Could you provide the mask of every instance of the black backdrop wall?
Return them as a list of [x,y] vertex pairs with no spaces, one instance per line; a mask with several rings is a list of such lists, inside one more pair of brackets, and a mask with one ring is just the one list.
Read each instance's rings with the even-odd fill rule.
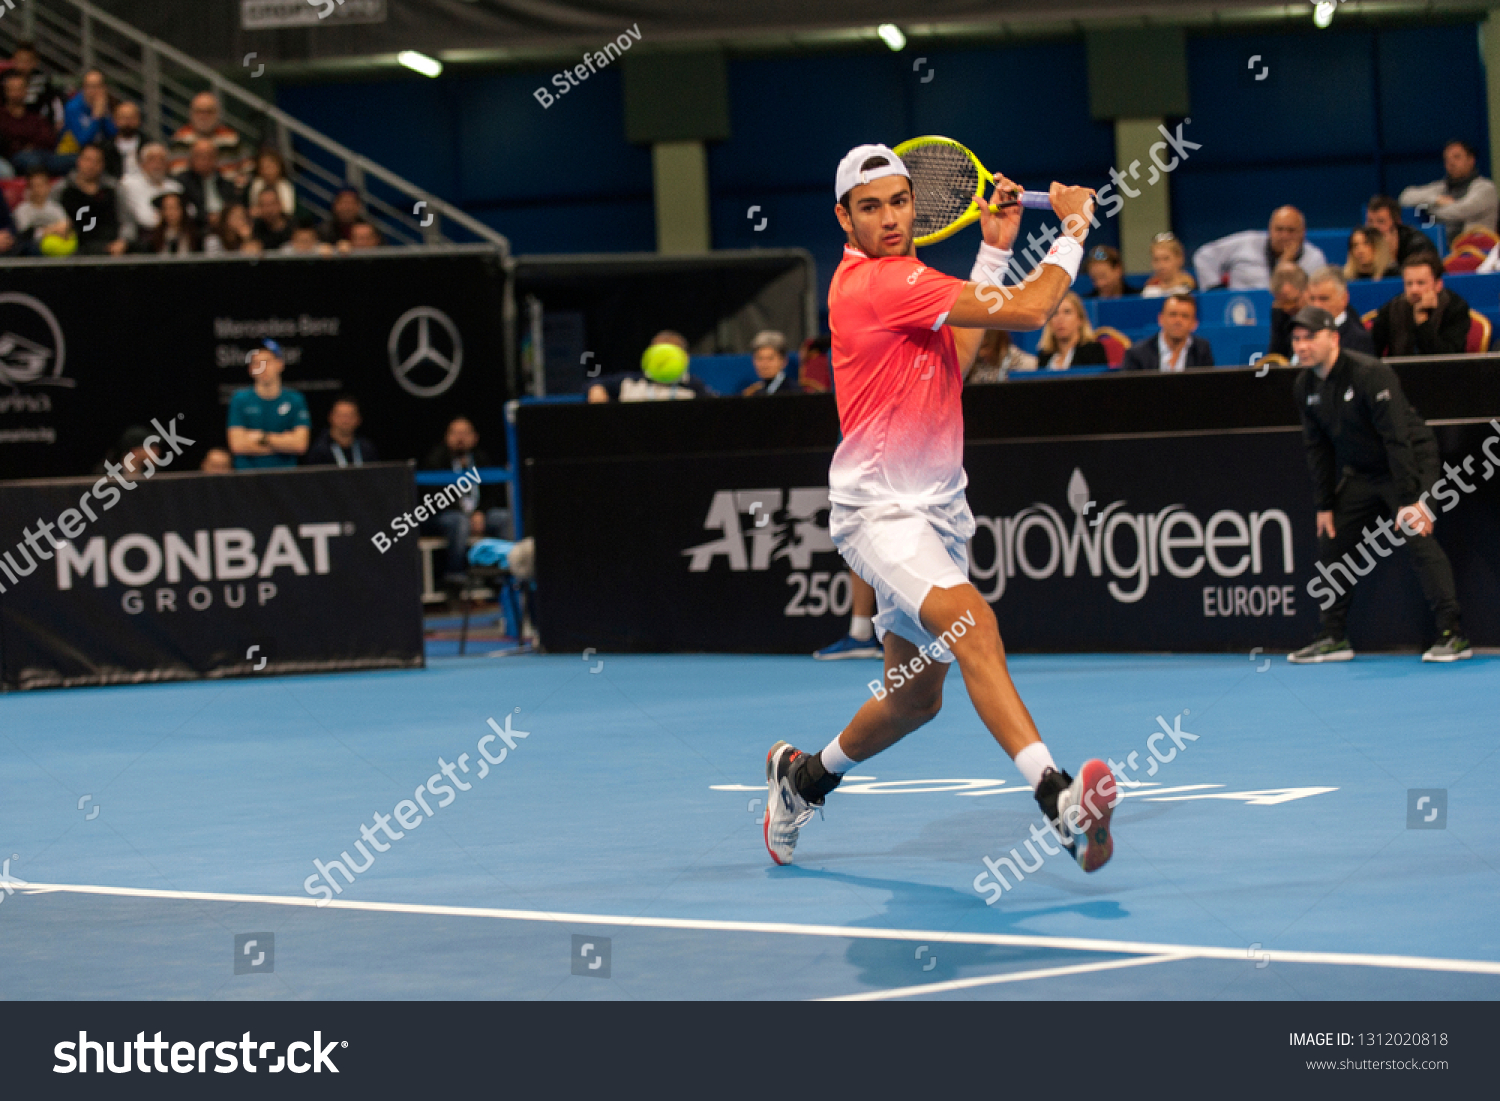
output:
[[498,250],[484,245],[447,248],[386,250],[335,258],[272,255],[251,263],[239,258],[13,263],[0,268],[0,479],[81,475],[93,471],[127,426],[182,415],[181,431],[196,442],[191,465],[211,446],[224,446],[227,396],[250,383],[244,357],[268,335],[287,351],[286,384],[305,392],[318,434],[336,392],[347,389],[362,400],[366,433],[386,459],[422,458],[441,438],[448,419],[461,414],[471,417],[492,453],[503,453],[503,403],[510,395],[505,372],[505,273]]
[[[1008,647],[1019,650],[1285,650],[1312,639],[1320,602],[1307,592],[1316,563],[1312,497],[1290,390],[1295,371],[1216,370],[1183,376],[1145,375],[976,387],[965,392],[967,495],[980,527],[971,545],[971,579],[995,607]],[[833,398],[819,395],[746,402],[663,403],[647,406],[523,406],[518,419],[529,530],[537,539],[539,630],[548,649],[806,652],[835,640],[845,627],[850,597],[842,562],[828,537],[827,468],[838,436]],[[1437,536],[1453,560],[1467,628],[1478,645],[1500,645],[1500,477],[1481,478],[1487,454],[1500,458],[1500,434],[1486,421],[1457,411],[1500,412],[1494,362],[1405,363],[1398,368],[1413,402],[1434,421],[1444,458],[1459,466],[1470,456],[1473,491],[1437,518]],[[1434,627],[1403,549],[1359,584],[1349,629],[1357,649],[1409,648],[1431,640]]]

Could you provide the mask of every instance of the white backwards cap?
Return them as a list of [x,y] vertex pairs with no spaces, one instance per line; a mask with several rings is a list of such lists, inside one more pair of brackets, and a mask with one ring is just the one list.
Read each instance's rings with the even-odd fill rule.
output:
[[[893,175],[900,175],[910,179],[910,174],[904,164],[891,148],[882,144],[864,144],[856,147],[844,156],[838,167],[836,175],[835,198],[839,200],[855,187],[869,183],[876,179]],[[886,158],[887,164],[863,172],[860,167],[873,156]]]

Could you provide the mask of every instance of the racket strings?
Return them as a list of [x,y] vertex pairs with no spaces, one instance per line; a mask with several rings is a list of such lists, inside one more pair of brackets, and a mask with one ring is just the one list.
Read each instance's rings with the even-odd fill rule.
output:
[[914,236],[919,238],[946,228],[969,210],[979,185],[978,173],[971,159],[960,150],[949,146],[931,145],[910,149],[902,154],[902,159],[911,175],[915,209]]

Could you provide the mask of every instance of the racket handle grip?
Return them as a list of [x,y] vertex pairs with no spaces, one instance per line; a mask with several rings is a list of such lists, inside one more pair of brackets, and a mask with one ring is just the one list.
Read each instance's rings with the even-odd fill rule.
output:
[[1019,205],[1026,209],[1052,210],[1050,197],[1047,192],[1026,190],[1020,194]]

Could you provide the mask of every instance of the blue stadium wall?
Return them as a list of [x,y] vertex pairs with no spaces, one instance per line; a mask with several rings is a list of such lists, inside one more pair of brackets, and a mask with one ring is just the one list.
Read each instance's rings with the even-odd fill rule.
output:
[[[1263,225],[1273,207],[1288,201],[1305,211],[1313,227],[1353,226],[1367,196],[1440,176],[1440,146],[1446,138],[1464,138],[1481,150],[1481,171],[1489,171],[1486,88],[1476,23],[1391,28],[1197,35],[1187,37],[1191,114],[1183,133],[1202,146],[1171,178],[1173,226],[1189,247],[1229,232]],[[838,156],[855,143],[942,132],[971,144],[987,162],[1033,187],[1054,178],[1101,187],[1113,162],[1113,127],[1089,117],[1085,47],[1077,38],[995,48],[732,59],[728,67],[732,135],[709,149],[713,244],[719,248],[801,246],[813,251],[824,285],[840,255],[830,180]],[[625,142],[620,70],[606,70],[545,109],[531,96],[552,69],[483,75],[280,86],[278,104],[346,144],[463,207],[505,234],[524,253],[649,250],[655,247],[650,150]],[[926,255],[940,269],[967,271],[973,248],[972,232]],[[1256,82],[1246,62],[1258,53],[1270,74]],[[1115,227],[1107,222],[1094,239],[1115,242]]]

